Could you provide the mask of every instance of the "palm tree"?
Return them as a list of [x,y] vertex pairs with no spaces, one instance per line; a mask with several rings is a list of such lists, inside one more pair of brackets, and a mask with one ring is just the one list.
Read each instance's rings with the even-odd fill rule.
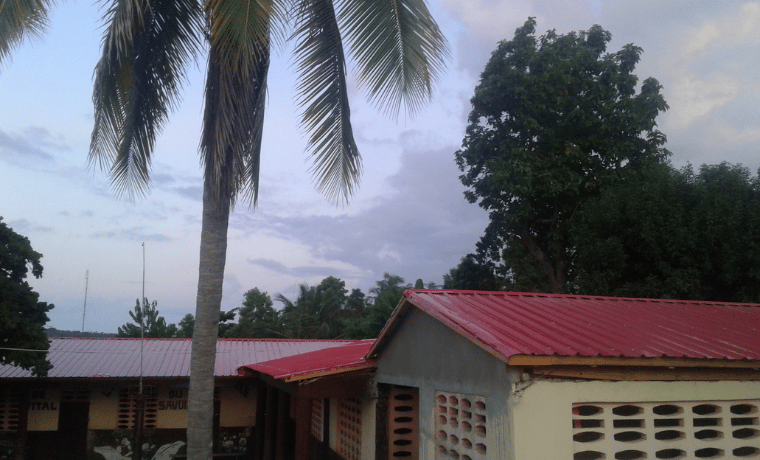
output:
[[[357,187],[361,168],[359,152],[352,133],[345,67],[344,38],[356,64],[358,79],[371,101],[395,117],[403,105],[412,114],[428,99],[448,51],[447,44],[423,0],[227,0],[113,0],[104,17],[106,25],[101,58],[96,67],[94,91],[95,122],[89,155],[90,162],[108,170],[116,193],[132,198],[142,195],[148,186],[154,141],[179,97],[186,66],[200,55],[205,40],[208,46],[204,117],[199,150],[204,168],[203,209],[198,290],[192,350],[188,418],[188,459],[209,459],[212,445],[213,371],[226,251],[229,214],[239,196],[255,207],[258,197],[260,154],[270,50],[285,39],[294,40],[301,122],[309,136],[307,150],[313,159],[313,171],[319,188],[331,201],[347,201]],[[0,64],[27,35],[39,32],[45,24],[51,0],[0,0]]]

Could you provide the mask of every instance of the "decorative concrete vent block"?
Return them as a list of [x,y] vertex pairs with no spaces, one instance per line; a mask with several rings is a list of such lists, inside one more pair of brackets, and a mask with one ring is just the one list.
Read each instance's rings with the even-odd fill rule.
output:
[[760,433],[759,414],[760,400],[744,400],[740,401],[700,401],[644,403],[577,403],[572,406],[574,460],[615,459],[623,460],[650,459],[717,458],[760,459]]
[[436,459],[481,460],[488,458],[487,415],[487,405],[483,396],[437,391],[435,395],[435,425]]
[[338,436],[337,440],[338,446],[338,454],[346,460],[361,460],[362,408],[360,399],[340,399],[338,402]]
[[[137,421],[137,402],[139,394],[139,390],[137,387],[119,388],[118,409],[118,423],[117,427],[120,429],[134,429]],[[147,386],[143,388],[144,408],[143,428],[156,428],[158,409],[158,392],[155,387]]]
[[320,399],[311,399],[311,432],[315,439],[321,442],[324,441],[323,431],[324,427],[324,400]]
[[8,389],[0,389],[0,432],[13,432],[17,431],[19,427],[20,406],[21,392]]
[[388,405],[389,416],[388,421],[388,429],[389,457],[393,459],[400,458],[415,460],[419,459],[419,392],[417,388],[394,386],[389,390]]

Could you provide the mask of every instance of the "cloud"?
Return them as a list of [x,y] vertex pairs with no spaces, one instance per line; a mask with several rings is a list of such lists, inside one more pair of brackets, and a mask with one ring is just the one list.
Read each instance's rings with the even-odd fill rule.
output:
[[289,267],[277,261],[270,259],[259,258],[257,259],[248,259],[247,262],[252,265],[259,267],[271,272],[292,277],[297,279],[324,278],[330,276],[335,276],[340,278],[350,274],[350,272],[336,267],[327,265],[317,266],[301,266]]
[[20,219],[7,222],[7,226],[11,228],[15,232],[21,234],[32,232],[40,232],[47,233],[55,231],[52,227],[39,225],[35,225],[25,219]]
[[669,104],[671,108],[666,117],[670,125],[677,129],[684,129],[690,126],[695,120],[708,115],[716,109],[727,104],[735,99],[739,94],[740,83],[732,77],[721,75],[716,75],[706,78],[699,78],[693,75],[684,74],[676,78],[669,92]]
[[171,189],[173,192],[182,197],[190,200],[199,202],[202,201],[203,191],[203,187],[199,185],[197,186],[175,187]]
[[113,231],[103,231],[90,234],[89,237],[95,239],[123,240],[132,241],[140,241],[167,242],[172,241],[172,238],[164,234],[152,233],[153,234],[146,233],[139,227],[134,227],[130,229]]
[[[33,165],[38,166],[41,160],[47,162],[53,160],[53,156],[41,148],[33,141],[35,138],[33,132],[27,131],[26,136],[12,135],[0,130],[0,161],[15,165],[29,168]],[[46,132],[46,131],[38,127],[35,131]],[[45,142],[40,142],[47,147],[49,144]]]
[[[347,213],[339,216],[262,216],[270,220],[270,228],[275,229],[284,238],[306,246],[313,257],[326,263],[323,276],[337,273],[340,265],[357,268],[347,273],[360,275],[361,285],[367,285],[380,278],[385,271],[413,280],[421,277],[426,281],[440,281],[440,277],[459,262],[460,258],[474,250],[475,243],[487,224],[487,215],[475,205],[467,203],[461,195],[464,189],[457,179],[458,174],[453,159],[454,146],[432,151],[403,150],[400,170],[386,181],[384,194],[371,206],[354,214]],[[310,270],[321,276],[320,267],[300,267],[296,270],[269,259],[253,259],[248,262],[284,275],[303,275]]]
[[756,2],[745,3],[740,9],[730,10],[730,15],[724,14],[708,19],[683,37],[682,56],[687,60],[713,46],[735,46],[747,43],[756,44],[760,42],[760,3]]

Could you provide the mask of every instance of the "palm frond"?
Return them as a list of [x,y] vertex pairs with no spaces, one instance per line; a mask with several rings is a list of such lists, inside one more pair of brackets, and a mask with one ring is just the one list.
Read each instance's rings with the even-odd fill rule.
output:
[[111,181],[117,193],[133,197],[144,193],[149,183],[149,168],[155,140],[171,110],[177,105],[187,62],[195,57],[200,48],[203,23],[202,12],[197,2],[192,0],[115,0],[104,15],[108,25],[102,44],[102,55],[96,67],[93,100],[95,111],[95,123],[91,139],[89,162],[109,169]]
[[343,0],[339,18],[345,29],[346,38],[359,67],[359,81],[368,93],[371,101],[393,116],[397,116],[403,102],[408,112],[413,114],[430,98],[433,84],[439,77],[445,66],[444,61],[449,52],[447,42],[423,0]]
[[0,0],[0,65],[9,58],[12,50],[19,47],[27,36],[36,37],[40,36],[47,26],[48,22],[48,11],[53,2],[49,0]]
[[347,201],[357,187],[361,171],[361,158],[353,136],[345,72],[346,65],[342,41],[332,0],[308,0],[301,2],[295,34],[297,41],[295,52],[300,79],[298,87],[298,103],[303,107],[302,124],[309,134],[308,149],[314,160],[312,169],[319,190],[333,201]]
[[202,162],[205,166],[207,184],[211,186],[211,192],[216,199],[225,199],[234,204],[237,194],[242,191],[255,207],[258,198],[260,155],[266,96],[267,80],[270,52],[267,39],[258,45],[258,50],[255,55],[243,56],[236,52],[225,54],[230,48],[211,43],[205,92],[205,103],[203,127],[200,149]]
[[206,0],[204,6],[207,15],[209,26],[209,40],[216,49],[218,56],[223,56],[226,64],[235,66],[230,71],[250,75],[259,64],[262,59],[269,56],[271,45],[282,42],[283,32],[282,27],[285,15],[285,0]]

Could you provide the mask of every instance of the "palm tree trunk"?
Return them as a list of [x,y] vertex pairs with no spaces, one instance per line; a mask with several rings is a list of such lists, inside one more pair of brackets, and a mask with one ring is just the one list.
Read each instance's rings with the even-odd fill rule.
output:
[[188,403],[187,451],[189,460],[210,460],[212,455],[213,435],[214,391],[214,369],[224,271],[226,258],[227,235],[230,209],[229,197],[220,198],[211,192],[211,187],[208,172],[204,182],[202,230],[201,234],[199,278],[197,295],[196,316],[192,342],[190,380]]

